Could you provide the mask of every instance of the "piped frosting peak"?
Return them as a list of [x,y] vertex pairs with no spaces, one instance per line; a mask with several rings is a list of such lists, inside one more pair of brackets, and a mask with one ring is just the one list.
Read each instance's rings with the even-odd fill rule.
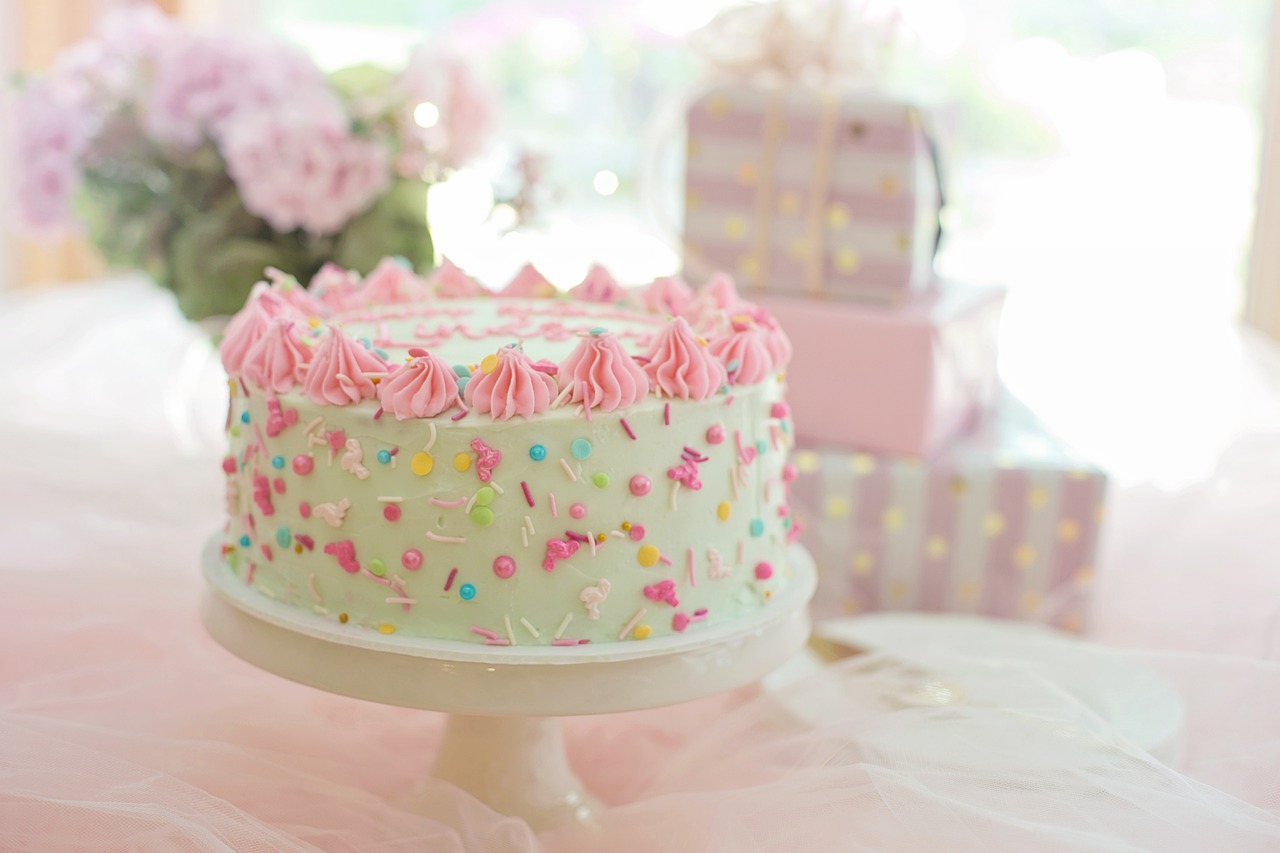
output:
[[304,391],[316,403],[342,406],[356,403],[363,399],[372,399],[378,394],[374,379],[386,374],[389,367],[379,356],[355,341],[338,327],[329,326],[316,348],[307,374]]
[[569,403],[578,403],[607,412],[633,405],[648,393],[649,381],[644,371],[624,350],[615,336],[603,330],[593,329],[564,360],[559,367],[558,377],[562,390],[558,400]]
[[249,348],[242,365],[242,372],[245,378],[259,387],[278,394],[289,391],[297,384],[302,382],[312,357],[312,350],[303,344],[296,322],[286,317],[277,317],[270,320],[264,334]]
[[769,375],[773,361],[765,344],[764,336],[758,326],[748,317],[741,316],[733,318],[730,332],[712,340],[709,345],[710,352],[724,364],[731,384],[748,384],[761,381]]
[[702,400],[711,396],[727,383],[727,374],[724,366],[704,341],[696,336],[689,324],[683,317],[675,317],[658,335],[649,352],[644,371],[660,395],[683,399]]
[[345,269],[334,263],[327,261],[313,277],[308,285],[308,291],[331,309],[339,310],[356,307],[360,304],[360,276],[355,271]]
[[294,276],[272,267],[268,267],[265,272],[271,283],[271,291],[305,316],[324,316],[328,310],[324,303],[307,291]]
[[642,293],[641,298],[646,309],[653,313],[660,314],[680,315],[683,310],[693,300],[693,292],[686,282],[679,275],[655,279]]
[[432,294],[425,281],[414,273],[406,262],[388,257],[381,260],[377,266],[365,278],[363,286],[358,293],[361,304],[372,305],[399,304],[420,301],[430,298]]
[[753,307],[741,299],[732,278],[724,273],[717,273],[711,277],[694,298],[685,305],[681,313],[688,320],[695,331],[705,335],[720,335],[730,330],[729,316]]
[[241,372],[245,358],[249,350],[265,334],[270,321],[275,317],[288,316],[292,313],[291,306],[279,295],[262,283],[254,288],[245,307],[228,323],[219,347],[221,359],[228,374],[237,375]]
[[479,413],[488,413],[493,420],[507,420],[517,415],[527,418],[547,410],[555,394],[556,382],[554,377],[537,369],[531,360],[518,346],[510,345],[498,350],[495,364],[489,372],[479,371],[467,383],[464,394],[467,405]]
[[475,297],[484,294],[484,288],[447,257],[442,259],[441,265],[433,272],[428,281],[438,297],[448,299],[458,299]]
[[569,291],[571,297],[577,300],[600,303],[617,303],[623,301],[626,296],[626,292],[603,266],[594,263],[589,270],[582,282]]
[[398,420],[433,417],[455,405],[458,400],[458,387],[456,374],[443,359],[420,348],[409,349],[411,359],[379,384],[378,396],[382,409],[392,413]]
[[506,297],[529,298],[544,298],[555,294],[555,287],[530,263],[526,263],[517,273],[499,295]]

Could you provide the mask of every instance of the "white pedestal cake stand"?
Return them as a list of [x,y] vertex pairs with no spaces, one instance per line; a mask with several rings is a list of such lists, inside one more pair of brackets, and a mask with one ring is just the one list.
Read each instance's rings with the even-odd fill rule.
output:
[[589,823],[596,806],[568,765],[558,717],[645,709],[696,699],[756,682],[805,646],[810,628],[807,607],[817,576],[810,555],[797,545],[788,552],[792,582],[755,616],[731,626],[714,626],[652,641],[556,648],[525,646],[496,648],[452,641],[399,638],[339,624],[255,593],[225,568],[216,538],[206,547],[203,563],[209,588],[202,604],[202,619],[210,635],[232,653],[271,673],[331,692],[387,704],[446,712],[450,714],[431,775],[461,787],[499,812],[525,819],[537,830],[572,820]]

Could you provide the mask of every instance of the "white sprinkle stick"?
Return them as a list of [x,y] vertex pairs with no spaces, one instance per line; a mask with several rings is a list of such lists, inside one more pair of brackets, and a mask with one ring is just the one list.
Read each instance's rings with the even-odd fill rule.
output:
[[641,607],[626,624],[618,635],[619,640],[625,639],[635,626],[643,617],[647,612],[646,608]]
[[554,635],[553,638],[557,640],[561,638],[573,618],[573,614],[567,612]]
[[455,507],[462,506],[467,502],[467,498],[463,497],[455,500],[445,500],[433,497],[428,500],[433,506],[448,507],[452,508]]
[[527,528],[521,527],[521,536],[523,545],[526,549],[529,545],[528,532]]
[[548,493],[549,504],[552,516],[554,518],[558,517],[558,513],[556,499],[554,493]]
[[527,631],[535,638],[540,637],[540,632],[526,619],[528,618],[521,617],[520,622]]
[[595,556],[597,552],[597,544],[595,535],[592,531],[588,530],[587,535],[591,553],[592,556]]
[[315,585],[316,577],[315,573],[311,573],[308,579],[308,587],[317,604],[322,603],[322,599],[317,590]]
[[478,491],[477,493],[472,495],[472,496],[466,505],[465,513],[469,515],[471,512],[477,500],[478,496]]
[[567,461],[563,457],[559,460],[562,468],[572,481],[577,482],[577,476]]
[[737,564],[742,566],[744,559],[744,542],[740,540],[737,546]]
[[323,422],[323,416],[317,416],[308,423],[304,429],[304,434],[310,436],[314,429]]
[[510,641],[511,645],[516,645],[517,643],[514,633],[512,623],[509,615],[504,614],[504,623],[507,636]]
[[467,542],[466,537],[461,537],[445,536],[438,534],[433,531],[428,531],[425,535],[434,541],[444,543],[461,544]]
[[739,479],[737,475],[737,469],[730,469],[730,475],[731,487],[734,500],[738,500],[740,496]]
[[385,602],[389,604],[401,604],[410,605],[418,603],[416,599],[405,597],[386,597]]
[[405,498],[398,496],[378,496],[376,501],[387,503],[401,503]]
[[680,481],[672,481],[672,488],[670,498],[670,507],[673,511],[677,509],[677,497],[680,486]]
[[437,438],[437,434],[436,427],[434,422],[429,421],[429,440],[423,448],[423,452],[429,452],[436,442]]
[[615,537],[624,539],[629,538],[627,534],[620,530],[614,530],[610,531],[610,535]]
[[692,547],[687,548],[687,569],[690,586],[696,586],[696,582],[694,560],[694,551]]
[[497,494],[501,495],[505,493],[504,489],[495,481],[490,480],[489,484],[494,490]]
[[536,530],[534,526],[533,522],[530,516],[526,514],[524,517],[524,520],[528,527],[530,534],[536,535]]

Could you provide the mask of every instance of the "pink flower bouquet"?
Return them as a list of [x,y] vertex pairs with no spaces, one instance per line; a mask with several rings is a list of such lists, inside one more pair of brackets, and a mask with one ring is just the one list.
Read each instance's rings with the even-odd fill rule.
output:
[[23,81],[15,109],[19,210],[30,228],[50,234],[80,224],[110,264],[143,270],[174,292],[182,311],[192,319],[233,312],[242,305],[250,286],[268,265],[309,275],[329,261],[367,273],[383,256],[400,256],[422,273],[430,269],[435,254],[426,221],[426,190],[485,144],[493,103],[462,61],[439,50],[419,49],[399,73],[364,65],[325,75],[301,49],[273,38],[192,31],[145,6],[109,15],[95,36],[65,51],[47,74]]

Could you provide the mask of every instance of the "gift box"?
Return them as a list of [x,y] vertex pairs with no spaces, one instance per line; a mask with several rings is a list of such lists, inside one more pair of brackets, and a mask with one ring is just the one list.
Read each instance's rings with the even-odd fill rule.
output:
[[745,290],[896,302],[931,284],[932,259],[939,239],[940,184],[934,150],[918,109],[909,103],[834,86],[763,86],[743,82],[712,88],[689,107],[684,232],[685,268],[698,278],[720,269],[733,273]]
[[771,312],[793,342],[794,353],[788,373],[788,394],[799,439],[808,443],[916,455],[931,455],[979,419],[995,397],[997,338],[1005,291],[1000,286],[967,286],[944,282],[894,308],[763,294],[752,298]]
[[1083,631],[1087,624],[1094,558],[1106,489],[1106,474],[1056,439],[1017,400],[1005,399],[982,426],[933,459],[799,446],[792,458],[800,471],[791,491],[792,511],[803,529],[802,540],[819,565],[819,587],[813,603],[815,619],[878,610],[948,611],[1038,621],[1073,631]]

